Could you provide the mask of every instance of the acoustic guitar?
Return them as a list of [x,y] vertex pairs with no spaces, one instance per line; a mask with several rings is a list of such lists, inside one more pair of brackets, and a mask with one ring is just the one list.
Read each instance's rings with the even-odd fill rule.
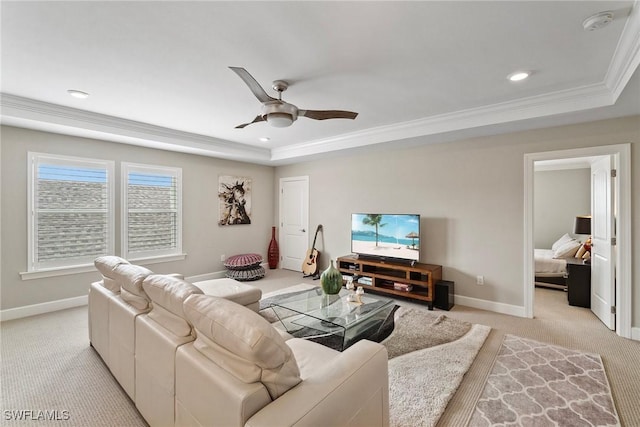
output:
[[320,253],[315,247],[318,232],[322,229],[321,223],[317,228],[315,234],[312,246],[307,252],[302,265],[302,270],[305,275],[302,277],[318,276],[318,268],[317,261]]

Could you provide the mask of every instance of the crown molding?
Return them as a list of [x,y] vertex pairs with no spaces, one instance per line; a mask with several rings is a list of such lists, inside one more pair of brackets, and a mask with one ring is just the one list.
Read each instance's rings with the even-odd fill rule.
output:
[[174,151],[255,163],[268,164],[271,158],[269,149],[240,144],[203,135],[186,132],[149,124],[53,104],[3,93],[0,97],[0,105],[2,109],[2,124],[29,128],[84,137],[92,137],[122,143]]
[[608,70],[604,80],[606,85],[611,91],[616,101],[640,64],[640,1],[636,0],[629,14]]
[[470,109],[448,113],[386,126],[382,126],[329,138],[272,149],[272,161],[278,161],[318,154],[330,151],[353,148],[422,136],[426,136],[481,127],[550,116],[613,105],[615,101],[611,91],[603,82],[582,87]]

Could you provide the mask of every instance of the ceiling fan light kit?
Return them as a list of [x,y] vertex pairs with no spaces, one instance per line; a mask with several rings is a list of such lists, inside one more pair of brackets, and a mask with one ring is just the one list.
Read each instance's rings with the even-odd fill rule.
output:
[[293,122],[292,116],[286,113],[280,113],[274,112],[276,113],[271,113],[266,116],[266,120],[268,124],[274,127],[280,127],[278,128],[286,127],[290,126]]
[[286,102],[282,100],[282,94],[288,87],[288,82],[281,80],[274,80],[271,87],[278,93],[278,98],[270,97],[260,85],[244,68],[238,67],[228,67],[232,70],[242,79],[259,101],[263,104],[261,115],[258,115],[252,122],[246,123],[236,126],[237,129],[241,129],[251,124],[265,121],[270,125],[274,127],[287,127],[297,120],[298,116],[305,117],[316,120],[321,120],[341,118],[346,119],[355,119],[359,113],[340,110],[300,110],[294,105]]

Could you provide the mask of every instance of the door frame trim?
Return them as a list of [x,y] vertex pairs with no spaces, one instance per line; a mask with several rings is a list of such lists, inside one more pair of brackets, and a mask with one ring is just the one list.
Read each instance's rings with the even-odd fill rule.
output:
[[616,282],[615,286],[616,300],[616,334],[626,338],[632,338],[631,317],[632,313],[631,300],[631,269],[632,265],[631,250],[631,151],[630,143],[613,145],[534,153],[525,153],[524,158],[524,244],[523,252],[524,270],[524,301],[525,317],[533,318],[534,280],[535,273],[533,252],[534,204],[533,196],[534,192],[534,166],[536,161],[597,156],[612,156],[614,160],[614,166],[617,171],[617,179],[615,187],[616,233],[617,242],[615,254]]
[[282,197],[283,193],[283,183],[287,181],[306,181],[306,186],[307,204],[306,231],[309,227],[309,218],[310,214],[309,209],[309,193],[310,189],[309,184],[309,178],[308,174],[303,176],[282,177],[279,179],[278,200],[278,239],[280,243],[280,253],[279,268],[282,269],[282,257],[284,252],[284,248],[283,246],[285,243],[283,231],[283,220],[282,216],[283,208],[283,201]]

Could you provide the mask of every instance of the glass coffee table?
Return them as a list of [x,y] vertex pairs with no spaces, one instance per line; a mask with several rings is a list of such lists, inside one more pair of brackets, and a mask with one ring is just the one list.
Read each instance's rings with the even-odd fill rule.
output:
[[270,307],[287,332],[295,337],[300,338],[310,339],[341,351],[362,339],[369,339],[377,342],[388,328],[393,328],[393,315],[395,302],[391,299],[375,295],[365,294],[361,296],[362,304],[348,301],[348,296],[352,292],[343,288],[338,295],[325,295],[321,288],[315,288],[272,303]]

